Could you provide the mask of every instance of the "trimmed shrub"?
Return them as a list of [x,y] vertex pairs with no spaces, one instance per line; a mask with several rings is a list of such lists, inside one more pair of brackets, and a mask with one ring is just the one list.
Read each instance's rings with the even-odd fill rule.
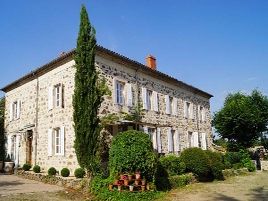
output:
[[179,157],[175,155],[170,155],[166,156],[160,157],[159,161],[164,169],[168,172],[169,176],[178,175],[185,173],[186,167],[185,163],[181,161],[180,157]]
[[256,167],[254,163],[248,158],[244,159],[242,161],[244,167],[248,169],[249,172],[253,172],[256,171]]
[[33,171],[36,173],[40,173],[41,169],[39,165],[35,165],[33,168]]
[[25,163],[22,168],[24,171],[29,171],[31,168],[31,164]]
[[154,175],[157,167],[157,158],[152,146],[152,143],[148,135],[142,132],[138,131],[131,130],[124,132],[120,133],[112,139],[111,147],[109,153],[109,166],[111,175],[115,176],[117,174],[123,172],[134,172],[137,170],[141,171],[142,176],[144,176],[148,181],[152,181]]
[[209,163],[211,171],[211,175],[213,179],[223,180],[224,178],[222,172],[222,171],[224,168],[223,155],[221,153],[213,152],[209,150],[206,150],[205,152],[207,155],[209,159]]
[[70,174],[70,170],[67,168],[63,168],[61,171],[61,176],[64,177],[68,177]]
[[190,174],[177,175],[169,177],[169,183],[170,181],[171,188],[176,188],[185,186],[195,181],[195,178],[193,174],[192,173],[188,173]]
[[57,171],[54,167],[50,167],[48,170],[48,175],[51,176],[56,175]]
[[201,180],[207,180],[208,177],[209,179],[211,175],[209,174],[211,173],[210,162],[208,155],[202,149],[198,148],[187,148],[189,149],[185,149],[181,154],[181,160],[185,163],[187,172],[191,172],[197,175],[198,179]]
[[85,175],[85,170],[82,168],[77,168],[74,173],[75,177],[78,178],[83,178]]

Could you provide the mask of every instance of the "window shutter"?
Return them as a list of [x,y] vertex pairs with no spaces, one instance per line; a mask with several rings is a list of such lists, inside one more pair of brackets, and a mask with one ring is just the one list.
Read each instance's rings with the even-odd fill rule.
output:
[[158,104],[158,93],[155,91],[153,91],[153,99],[154,101],[153,102],[154,106],[153,107],[154,111],[158,112],[159,109]]
[[177,129],[175,132],[175,133],[174,139],[175,143],[174,142],[175,146],[174,148],[175,152],[179,152],[179,134]]
[[187,115],[187,103],[188,102],[184,101],[184,116],[186,119]]
[[158,144],[157,139],[157,132],[155,129],[155,132],[153,134],[153,146],[154,150],[157,150],[157,142]]
[[144,126],[143,129],[144,133],[149,134],[148,131],[148,127]]
[[52,110],[53,108],[53,86],[49,86],[48,91],[48,110]]
[[165,95],[165,99],[166,109],[166,114],[170,114],[170,102],[169,95]]
[[168,152],[172,152],[173,150],[173,138],[171,130],[171,128],[168,128]]
[[143,87],[142,88],[142,95],[143,105],[143,109],[148,110],[147,97],[147,89]]
[[161,138],[161,129],[159,128],[157,128],[157,145],[158,153],[161,153],[162,152],[162,148],[161,145],[162,147]]
[[199,147],[198,136],[198,132],[193,132],[193,146],[195,147]]
[[127,106],[132,107],[133,105],[132,90],[132,85],[130,83],[126,83],[127,97]]
[[14,120],[13,119],[13,103],[11,103],[10,106],[10,121]]
[[172,112],[173,110],[173,115],[176,115],[177,117],[178,113],[178,99],[177,98],[173,98],[173,108]]
[[190,114],[189,115],[191,119],[194,119],[194,108],[193,103],[190,103]]
[[61,84],[60,89],[60,94],[61,92],[60,96],[60,100],[61,108],[64,108],[64,86],[65,85]]
[[9,135],[7,137],[7,153],[11,158],[11,153],[12,141],[12,137],[13,136]]
[[48,147],[48,153],[47,154],[48,156],[52,156],[52,141],[53,135],[52,137],[53,133],[53,130],[52,129],[48,129],[48,142],[47,147],[48,145],[47,149]]
[[202,118],[201,109],[200,111],[201,106],[199,104],[198,107],[198,121],[200,121],[201,123]]
[[21,110],[21,103],[20,99],[17,103],[17,118],[20,118]]
[[20,137],[18,134],[16,137],[16,146],[15,161],[15,167],[18,167],[19,163],[19,153],[20,141]]
[[61,146],[61,155],[64,155],[65,153],[65,130],[64,126],[61,126],[60,130],[60,134]]
[[206,135],[206,133],[201,133],[201,148],[204,150],[208,149],[207,148]]
[[201,115],[202,115],[202,119],[205,123],[206,119],[206,109],[204,107]]
[[113,79],[113,99],[115,104],[117,104],[117,87],[116,89],[117,85],[116,87],[117,81],[114,77]]

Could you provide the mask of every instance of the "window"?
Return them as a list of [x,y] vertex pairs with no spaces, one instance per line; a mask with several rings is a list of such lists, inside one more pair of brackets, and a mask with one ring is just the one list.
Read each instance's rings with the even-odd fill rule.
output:
[[53,86],[52,86],[48,88],[48,109],[51,110],[54,108],[63,108],[64,106],[63,101],[64,103],[63,98],[63,86],[62,84],[58,84]]
[[122,82],[118,81],[116,81],[116,103],[120,105],[123,105],[124,103],[124,85],[126,85]]
[[193,146],[193,133],[192,132],[188,132],[188,146],[191,147]]
[[191,106],[190,102],[186,102],[185,106],[186,106],[185,112],[186,111],[185,117],[188,119],[190,118],[191,110],[190,106]]
[[14,101],[16,102],[12,102],[10,105],[10,121],[15,120],[20,118],[20,112],[21,102],[19,101]]
[[170,113],[173,114],[174,114],[174,103],[173,99],[174,101],[173,97],[169,97],[169,103]]
[[199,111],[199,117],[201,122],[204,122],[205,120],[205,111],[204,107],[200,106]]
[[153,110],[153,95],[152,97],[153,92],[151,90],[147,90],[146,98],[147,100],[147,104],[148,110]]
[[17,119],[18,117],[18,102],[17,101],[13,103],[13,119]]
[[54,145],[55,155],[62,153],[61,152],[61,139],[60,132],[60,128],[56,128],[55,130],[54,128],[54,139],[55,139],[54,144],[55,146]]
[[157,129],[152,127],[148,127],[144,126],[143,128],[144,132],[148,134],[153,144],[153,148],[159,152],[160,154],[161,150],[161,145],[160,132],[159,127],[157,131]]
[[61,89],[60,85],[56,85],[54,89],[55,106],[57,107],[60,107],[60,105],[61,97],[60,99],[61,94],[60,89]]

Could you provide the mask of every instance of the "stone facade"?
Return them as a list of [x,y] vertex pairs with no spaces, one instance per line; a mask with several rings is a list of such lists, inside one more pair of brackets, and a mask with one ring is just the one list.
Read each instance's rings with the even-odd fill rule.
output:
[[[67,167],[72,171],[78,167],[74,147],[73,149],[74,135],[72,116],[73,112],[72,103],[72,97],[74,89],[74,78],[75,72],[73,56],[73,51],[36,70],[35,73],[29,74],[9,85],[2,90],[6,92],[5,128],[8,139],[8,152],[13,155],[17,165],[23,165],[27,160],[33,164],[37,164],[46,169],[52,166],[58,169]],[[112,93],[111,97],[107,95],[99,111],[100,117],[112,113],[128,112],[144,100],[142,88],[158,93],[158,111],[148,110],[144,110],[142,119],[140,123],[140,128],[151,128],[160,133],[157,140],[153,143],[157,148],[158,152],[165,154],[170,152],[168,141],[168,133],[171,129],[177,132],[174,144],[177,147],[175,151],[178,153],[189,146],[189,132],[197,132],[201,143],[201,133],[204,133],[206,138],[206,148],[210,148],[212,143],[212,136],[210,110],[210,105],[209,100],[211,96],[207,93],[172,78],[157,71],[152,70],[138,63],[127,58],[105,49],[99,48],[96,55],[96,65],[101,77],[105,78],[108,86]],[[56,151],[48,155],[49,131],[56,128],[64,128],[63,150],[61,154],[53,154]],[[117,104],[115,100],[116,98],[115,81],[119,81],[126,84],[127,82],[131,87],[131,106],[125,104],[121,105]],[[58,86],[60,83],[62,95],[61,100],[63,104],[59,107],[49,108],[49,88],[52,86]],[[166,97],[172,97],[177,100],[172,107],[178,108],[176,114],[167,114],[166,109],[167,106]],[[192,109],[191,108],[192,117],[185,118],[185,105],[186,101],[191,103]],[[11,108],[14,102],[18,103],[19,111],[19,117],[11,119],[10,116],[15,112]],[[108,133],[112,136],[116,134],[120,130],[120,126],[114,125]],[[204,116],[202,121],[200,121],[199,108],[202,107],[204,112]],[[30,139],[31,145],[28,144]]]

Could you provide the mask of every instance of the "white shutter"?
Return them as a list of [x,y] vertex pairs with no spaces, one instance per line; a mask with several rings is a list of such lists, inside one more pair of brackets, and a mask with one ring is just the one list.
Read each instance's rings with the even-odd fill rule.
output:
[[143,87],[142,88],[142,97],[143,105],[143,109],[148,110],[147,95],[147,89]]
[[49,86],[48,89],[48,110],[52,110],[53,108],[53,86]]
[[48,153],[47,154],[48,156],[52,156],[52,149],[53,151],[52,147],[53,148],[52,146],[53,142],[52,144],[53,136],[53,130],[52,129],[48,129],[48,140],[47,147],[48,145],[47,149],[48,147]]
[[173,106],[172,104],[173,108],[173,111],[172,109],[173,115],[176,115],[177,117],[178,113],[178,99],[177,98],[173,98]]
[[20,141],[20,137],[18,134],[16,137],[16,146],[15,161],[15,167],[18,167],[19,163],[19,149],[20,145],[19,147]]
[[184,101],[184,116],[186,119],[187,115],[187,103],[188,102]]
[[208,149],[207,148],[206,135],[206,133],[201,133],[201,148],[204,150]]
[[168,134],[167,132],[168,136],[168,152],[172,152],[173,150],[173,138],[171,130],[171,128],[168,128],[168,132],[167,130]]
[[13,103],[10,103],[10,121],[14,120],[13,119]]
[[130,83],[126,83],[127,98],[127,106],[132,107],[133,105],[132,90],[132,85]]
[[64,126],[61,126],[60,132],[60,136],[61,144],[60,142],[61,148],[61,154],[59,155],[64,155],[65,153],[65,130]]
[[161,138],[161,129],[159,128],[157,128],[157,143],[158,153],[161,153],[162,149],[162,148],[161,145],[162,147]]
[[194,107],[193,103],[190,103],[190,115],[189,113],[190,119],[194,119]]
[[114,77],[113,79],[113,99],[115,104],[117,104],[117,92],[116,85],[117,81]]
[[169,95],[165,95],[165,99],[166,109],[166,114],[170,114],[170,108],[171,110],[170,105],[170,100]]
[[205,123],[206,119],[206,109],[204,107],[201,115],[202,115],[202,119]]
[[175,141],[174,146],[175,144],[174,150],[175,152],[179,152],[179,135],[178,130],[175,130],[175,132],[174,136],[175,134],[174,139],[174,143]]
[[17,118],[20,118],[21,110],[21,103],[20,99],[17,103]]
[[155,91],[153,91],[153,105],[154,103],[153,107],[154,111],[158,112],[159,109],[158,104],[158,93]]
[[7,153],[9,156],[10,157],[11,157],[11,153],[12,141],[12,137],[13,136],[9,135],[7,137]]
[[156,151],[157,149],[157,132],[155,129],[155,132],[153,134],[153,147]]
[[193,147],[199,147],[198,136],[198,132],[193,132]]
[[143,128],[144,133],[148,134],[148,128],[149,127],[145,126]]
[[198,121],[201,121],[202,120],[201,107],[202,106],[198,105]]

